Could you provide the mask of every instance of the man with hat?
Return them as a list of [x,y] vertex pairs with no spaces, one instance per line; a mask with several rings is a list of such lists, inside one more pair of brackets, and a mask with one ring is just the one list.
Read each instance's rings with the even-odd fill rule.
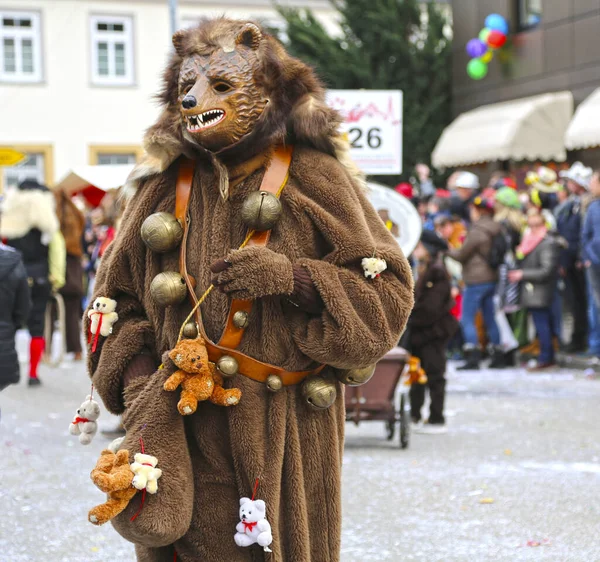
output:
[[449,211],[451,215],[457,215],[468,224],[470,221],[470,216],[469,207],[474,198],[478,195],[480,188],[479,178],[472,172],[465,171],[456,173],[452,188],[455,194],[450,198],[450,206]]
[[573,318],[573,331],[570,342],[564,350],[573,353],[586,351],[587,345],[588,322],[587,317],[586,278],[579,257],[579,250],[581,242],[582,214],[582,200],[589,191],[592,169],[585,166],[580,162],[576,162],[567,170],[560,172],[560,177],[566,180],[569,196],[566,202],[561,205],[556,214],[557,228],[558,233],[567,241],[568,246],[562,250],[560,258],[560,273],[565,282],[566,290],[566,301]]

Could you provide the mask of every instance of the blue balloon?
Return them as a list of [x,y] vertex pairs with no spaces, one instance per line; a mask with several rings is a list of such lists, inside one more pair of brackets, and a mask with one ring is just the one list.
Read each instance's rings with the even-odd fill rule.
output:
[[505,18],[498,14],[491,14],[486,17],[485,22],[485,27],[495,31],[499,31],[504,34],[507,35],[509,31],[509,27],[507,22]]

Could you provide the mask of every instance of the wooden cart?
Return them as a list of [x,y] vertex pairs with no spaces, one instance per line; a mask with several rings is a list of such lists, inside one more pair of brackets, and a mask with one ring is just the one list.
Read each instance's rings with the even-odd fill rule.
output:
[[[387,440],[393,440],[397,423],[399,426],[399,443],[401,448],[408,448],[410,432],[410,413],[408,401],[408,391],[410,387],[400,382],[409,358],[408,352],[402,348],[398,347],[392,350],[378,363],[373,377],[364,385],[357,387],[345,387],[346,421],[352,421],[357,425],[363,421],[379,420],[386,422]],[[399,382],[401,387],[397,390]]]

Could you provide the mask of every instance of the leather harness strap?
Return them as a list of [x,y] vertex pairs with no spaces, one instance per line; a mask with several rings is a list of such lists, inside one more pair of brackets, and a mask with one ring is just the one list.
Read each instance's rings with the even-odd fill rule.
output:
[[187,285],[188,292],[192,297],[194,305],[197,301],[195,291],[195,279],[189,275],[187,269],[187,241],[189,233],[189,224],[190,220],[188,211],[195,166],[192,160],[185,158],[181,158],[176,186],[176,193],[175,216],[180,223],[183,229],[183,235],[179,262],[180,272]]
[[[204,338],[210,361],[216,363],[223,355],[235,358],[238,363],[239,373],[258,382],[265,383],[270,375],[278,375],[284,386],[294,385],[299,383],[309,375],[321,372],[325,365],[306,371],[291,372],[250,357],[236,350],[242,340],[244,329],[236,327],[233,322],[234,314],[241,311],[250,314],[253,302],[234,299],[231,304],[227,322],[220,341],[216,344],[209,340],[205,333],[199,308],[196,314],[196,322],[200,333]],[[190,219],[188,211],[195,165],[193,161],[181,157],[176,189],[176,203],[175,216],[181,222],[184,232],[180,254],[180,272],[186,283],[192,301],[195,305],[199,301],[195,291],[195,280],[187,272],[187,242],[189,233]],[[287,182],[293,147],[279,147],[275,150],[270,163],[264,175],[260,190],[279,196]],[[266,246],[270,238],[270,231],[254,232],[247,245]]]
[[[275,150],[268,168],[265,173],[260,187],[260,191],[268,192],[274,195],[279,196],[287,181],[293,151],[292,147],[280,147]],[[243,300],[233,300],[230,309],[226,325],[220,340],[218,344],[223,347],[233,349],[237,349],[241,342],[245,329],[236,327],[233,322],[234,316],[237,312],[244,312],[249,315],[252,308],[253,301]],[[248,246],[266,246],[270,238],[271,230],[260,232],[255,232],[248,242]]]

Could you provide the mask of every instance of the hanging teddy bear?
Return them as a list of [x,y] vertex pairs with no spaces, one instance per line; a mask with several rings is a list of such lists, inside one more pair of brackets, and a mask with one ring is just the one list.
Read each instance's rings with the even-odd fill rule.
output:
[[91,395],[88,395],[85,400],[77,410],[74,418],[69,427],[69,433],[72,435],[78,435],[80,443],[84,445],[90,444],[97,431],[97,420],[101,414],[99,404],[93,400]]
[[364,273],[365,277],[372,279],[379,278],[381,273],[387,269],[387,264],[385,260],[379,258],[373,257],[368,258],[363,258],[361,263]]
[[132,485],[139,490],[145,490],[151,494],[155,494],[158,489],[158,480],[162,475],[162,470],[156,467],[158,463],[158,459],[154,456],[143,453],[136,453],[134,457],[134,461],[130,466],[131,470],[134,474]]
[[117,301],[104,297],[97,297],[94,302],[91,309],[88,311],[87,315],[90,320],[90,341],[92,335],[95,336],[92,347],[92,353],[96,352],[99,336],[108,337],[113,331],[113,327],[119,318],[116,312]]
[[265,552],[272,552],[269,546],[272,542],[273,538],[270,524],[266,518],[266,503],[262,500],[253,500],[247,497],[240,498],[240,511],[239,509],[240,521],[235,528],[237,532],[234,537],[236,544],[241,547],[246,547],[256,543],[263,548]]
[[227,406],[237,405],[241,397],[241,390],[234,388],[227,389],[223,388],[223,378],[216,370],[215,366],[209,362],[206,346],[201,338],[185,339],[179,342],[169,354],[169,357],[179,369],[166,380],[163,387],[167,391],[175,391],[180,385],[182,388],[178,408],[181,415],[189,415],[195,413],[199,401],[209,400],[216,405]]
[[95,525],[102,525],[122,512],[127,506],[138,490],[132,484],[134,474],[129,463],[129,452],[125,449],[114,452],[106,448],[101,454],[90,476],[94,484],[102,491],[108,495],[107,501],[89,511],[88,520]]

